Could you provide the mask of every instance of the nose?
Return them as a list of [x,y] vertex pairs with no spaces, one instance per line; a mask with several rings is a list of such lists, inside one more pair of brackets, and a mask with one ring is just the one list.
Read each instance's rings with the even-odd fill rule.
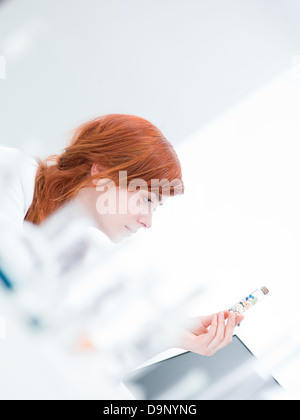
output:
[[139,224],[140,224],[145,228],[151,228],[152,226],[152,214],[148,214],[146,215],[140,215],[137,220]]

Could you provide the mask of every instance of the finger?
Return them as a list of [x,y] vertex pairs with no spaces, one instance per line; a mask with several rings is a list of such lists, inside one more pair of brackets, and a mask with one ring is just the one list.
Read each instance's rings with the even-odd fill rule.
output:
[[235,319],[235,326],[237,326],[246,318],[242,315],[238,315],[240,316],[236,316]]
[[217,330],[215,336],[211,342],[209,344],[210,349],[214,349],[219,347],[219,345],[223,342],[224,338],[225,330],[225,321],[224,312],[220,312],[218,315],[217,322],[218,320],[217,326]]
[[229,312],[230,311],[226,310],[222,312],[224,312],[224,315],[225,319],[228,319],[229,313]]
[[218,325],[218,321],[216,313],[215,315],[213,315],[210,327],[208,332],[205,336],[205,340],[204,340],[206,345],[207,345],[214,339],[217,332]]
[[234,314],[232,313],[230,313],[228,319],[227,324],[225,330],[224,340],[220,348],[222,348],[226,346],[232,341],[232,337],[234,332],[234,329],[236,325],[236,318]]
[[227,322],[225,329],[224,337],[222,341],[222,342],[219,343],[217,347],[214,348],[214,352],[216,352],[227,346],[232,341],[232,337],[234,332],[235,324],[235,317],[234,313],[229,313],[228,319]]
[[235,322],[236,320],[235,324],[236,326],[240,324],[245,318],[245,316],[244,315],[240,315],[234,312],[230,312],[226,310],[227,311],[224,311],[225,320],[226,319],[228,319],[230,313],[233,313],[235,316]]
[[200,319],[202,323],[203,326],[207,328],[212,324],[213,317],[218,314],[211,314],[213,315],[205,316],[201,316]]

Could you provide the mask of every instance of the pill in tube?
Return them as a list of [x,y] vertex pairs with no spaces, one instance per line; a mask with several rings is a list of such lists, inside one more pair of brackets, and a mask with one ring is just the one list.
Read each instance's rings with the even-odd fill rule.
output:
[[243,314],[244,313],[263,299],[269,294],[269,290],[265,287],[261,287],[261,288],[256,290],[246,297],[237,303],[228,310],[228,312],[232,312],[236,314],[237,315]]

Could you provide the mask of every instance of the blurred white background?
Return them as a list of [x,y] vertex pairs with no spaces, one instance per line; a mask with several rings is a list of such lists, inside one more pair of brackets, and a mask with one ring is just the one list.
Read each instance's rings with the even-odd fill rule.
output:
[[0,112],[2,116],[0,130],[1,142],[23,147],[35,153],[47,154],[63,148],[69,131],[77,124],[95,115],[117,112],[141,115],[159,126],[173,143],[180,143],[229,107],[290,65],[292,59],[300,50],[299,5],[298,0],[230,0],[226,1],[182,0],[52,0],[41,1],[35,0],[8,0],[0,2],[0,54],[6,57],[7,73],[5,82],[1,81]]
[[297,302],[300,286],[299,252],[300,248],[300,200],[299,196],[300,108],[300,3],[296,0],[213,0],[209,1],[195,0],[84,0],[36,1],[7,0],[0,3],[0,54],[6,59],[6,78],[0,81],[0,143],[19,148],[32,155],[44,157],[61,151],[68,140],[70,131],[80,123],[93,116],[110,113],[129,113],[147,118],[159,127],[174,145],[182,164],[186,192],[183,197],[171,199],[154,215],[153,228],[121,244],[118,264],[130,272],[147,272],[162,279],[161,299],[166,302],[202,286],[204,292],[197,306],[191,309],[191,314],[205,314],[227,308],[258,287],[267,285],[271,295],[248,315],[239,334],[257,355],[266,348],[267,342],[285,332],[293,337],[300,319]]

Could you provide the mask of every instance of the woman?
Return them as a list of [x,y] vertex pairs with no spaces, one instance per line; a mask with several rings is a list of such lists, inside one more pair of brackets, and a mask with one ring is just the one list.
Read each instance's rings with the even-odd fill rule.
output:
[[[153,124],[139,117],[119,114],[113,114],[94,119],[80,126],[75,132],[70,144],[61,155],[51,157],[39,162],[35,178],[33,195],[29,208],[26,208],[25,220],[38,225],[68,201],[76,201],[85,207],[96,220],[100,230],[114,242],[118,242],[126,236],[136,232],[141,228],[150,228],[152,224],[152,214],[155,208],[171,196],[183,193],[181,166],[173,147]],[[175,346],[204,355],[212,355],[231,341],[235,326],[244,318],[225,312],[195,319],[192,328],[184,330]]]

